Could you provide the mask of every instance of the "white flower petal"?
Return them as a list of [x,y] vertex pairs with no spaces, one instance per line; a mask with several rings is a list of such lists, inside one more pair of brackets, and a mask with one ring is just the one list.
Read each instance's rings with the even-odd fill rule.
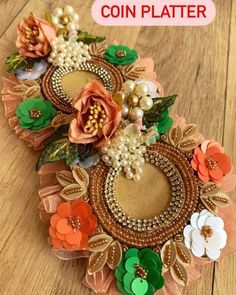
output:
[[223,230],[217,232],[221,235],[221,242],[219,246],[221,250],[222,249],[226,246],[227,242],[227,233]]
[[223,220],[219,217],[212,216],[212,217],[207,218],[206,222],[204,223],[209,226],[214,230],[212,231],[216,231],[224,228],[224,224]]
[[194,228],[190,225],[186,225],[188,226],[185,226],[183,233],[184,237],[188,239],[191,239],[191,233],[193,229]]
[[195,248],[199,246],[199,245],[203,245],[204,246],[205,239],[204,238],[201,234],[200,230],[196,229],[195,228],[192,232],[192,246]]
[[212,236],[208,238],[206,238],[204,244],[205,244],[205,248],[210,251],[214,251],[213,252],[218,250],[219,248],[220,250],[220,246],[222,242],[222,240],[223,238],[219,232],[213,232]]
[[221,250],[220,249],[216,249],[213,251],[212,251],[208,249],[206,250],[206,254],[210,259],[215,260],[217,260],[219,258],[221,254]]
[[201,216],[209,212],[210,213],[207,209],[205,209],[200,212],[200,216]]
[[200,215],[197,222],[198,228],[201,229],[202,227],[203,226],[204,226],[206,221],[208,218],[214,216],[208,211],[203,214],[200,213]]
[[205,253],[205,249],[203,244],[199,244],[197,247],[193,247],[192,245],[191,250],[194,256],[198,257],[202,257]]
[[191,220],[190,221],[192,226],[197,229],[198,228],[197,223],[197,221],[199,217],[199,213],[195,213],[191,216]]
[[189,249],[191,249],[191,240],[187,238],[184,239],[185,246]]

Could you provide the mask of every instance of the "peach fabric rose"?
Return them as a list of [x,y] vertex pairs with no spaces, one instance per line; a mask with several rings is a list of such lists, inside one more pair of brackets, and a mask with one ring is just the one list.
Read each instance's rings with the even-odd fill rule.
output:
[[107,91],[102,84],[102,83],[96,80],[94,80],[87,84],[73,103],[74,108],[78,110],[75,119],[73,119],[70,125],[69,133],[69,137],[70,141],[74,143],[81,144],[93,143],[95,148],[103,146],[107,144],[108,139],[110,139],[115,132],[120,122],[121,118],[121,110],[119,105],[114,102],[112,98],[112,94]]
[[38,18],[32,13],[28,17],[23,19],[18,25],[17,30],[18,37],[17,38],[16,45],[19,50],[19,55],[35,58],[42,57],[48,55],[50,48],[50,43],[56,36],[57,30],[50,24],[45,20]]

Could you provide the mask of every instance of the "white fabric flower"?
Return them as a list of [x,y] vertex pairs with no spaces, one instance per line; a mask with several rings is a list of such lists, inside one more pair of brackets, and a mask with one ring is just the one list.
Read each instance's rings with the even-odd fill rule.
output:
[[160,96],[157,91],[157,87],[152,81],[146,80],[136,80],[135,82],[137,85],[141,83],[147,84],[149,88],[149,93],[151,98],[155,98]]
[[21,69],[16,70],[16,76],[18,80],[35,80],[41,77],[47,70],[48,66],[49,66],[47,62],[43,60],[38,61],[40,62],[35,62],[33,66],[30,70],[30,71],[25,69],[19,68]]
[[194,213],[191,218],[190,222],[191,224],[186,226],[183,233],[185,240],[185,244],[192,252],[194,256],[198,257],[207,256],[212,260],[216,260],[221,256],[221,251],[226,245],[227,239],[227,235],[224,229],[224,221],[219,217],[214,216],[212,213],[207,210],[203,210],[199,213]]

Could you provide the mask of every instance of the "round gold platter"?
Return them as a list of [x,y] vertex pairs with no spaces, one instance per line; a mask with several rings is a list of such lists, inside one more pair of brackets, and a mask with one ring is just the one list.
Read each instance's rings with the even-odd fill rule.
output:
[[[198,182],[186,157],[177,149],[165,143],[159,142],[151,147],[146,154],[146,159],[149,163],[144,166],[144,177],[140,181],[139,188],[134,189],[137,183],[130,181],[129,186],[125,183],[120,171],[108,167],[101,161],[95,168],[92,173],[90,189],[90,201],[101,225],[104,229],[115,238],[126,245],[140,248],[145,247],[152,247],[161,245],[166,241],[178,234],[188,222],[191,216],[196,209],[199,199]],[[151,165],[159,172],[150,174]],[[140,191],[142,187],[146,194]]]

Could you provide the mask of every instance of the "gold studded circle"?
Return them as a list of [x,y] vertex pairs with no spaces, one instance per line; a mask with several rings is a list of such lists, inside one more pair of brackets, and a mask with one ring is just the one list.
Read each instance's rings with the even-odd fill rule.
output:
[[134,222],[126,226],[115,218],[114,214],[107,205],[106,196],[106,183],[110,168],[108,167],[101,161],[94,169],[91,176],[90,187],[90,202],[96,215],[97,215],[99,224],[115,239],[128,246],[140,248],[147,247],[154,247],[162,245],[166,241],[174,237],[182,231],[183,227],[187,224],[191,217],[191,216],[196,210],[199,200],[199,193],[198,182],[188,161],[184,154],[179,151],[178,149],[165,143],[158,142],[147,150],[147,156],[153,160],[153,164],[155,164],[155,156],[161,155],[171,162],[178,171],[182,179],[184,190],[184,196],[181,197],[182,201],[181,208],[178,213],[174,218],[169,219],[170,211],[162,220],[161,224],[151,231],[139,231]]
[[59,68],[51,66],[43,76],[41,85],[42,91],[45,97],[52,102],[53,105],[58,109],[66,113],[72,113],[76,110],[70,105],[73,99],[67,95],[63,89],[61,81],[64,76],[75,71],[83,71],[90,72],[97,75],[101,80],[105,88],[112,93],[116,93],[122,89],[122,85],[124,80],[122,75],[118,68],[109,63],[103,59],[98,57],[92,57],[91,60],[80,64],[79,68],[76,70],[69,68]]

